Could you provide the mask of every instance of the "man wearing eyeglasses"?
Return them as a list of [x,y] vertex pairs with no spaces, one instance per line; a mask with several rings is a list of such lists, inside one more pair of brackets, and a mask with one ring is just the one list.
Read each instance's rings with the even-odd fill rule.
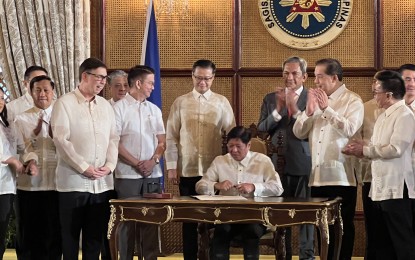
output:
[[374,229],[374,259],[415,259],[415,238],[413,230],[413,214],[411,206],[415,197],[415,179],[411,162],[412,149],[414,142],[415,120],[412,112],[405,104],[404,98],[405,92],[405,85],[400,74],[394,71],[383,70],[375,74],[374,96],[377,106],[386,110],[376,119],[371,142],[356,141],[349,143],[343,153],[371,160],[372,180],[369,196],[373,202],[373,215],[377,217],[372,218]]
[[[376,235],[376,228],[374,225],[374,219],[377,217],[373,208],[374,204],[369,195],[369,193],[371,186],[372,177],[371,160],[367,158],[363,159],[355,157],[350,158],[357,173],[358,179],[362,183],[361,192],[361,196],[363,204],[364,220],[366,236],[365,243],[365,260],[374,260],[376,253],[374,239]],[[378,93],[376,87],[377,80],[374,78],[371,86],[373,95],[374,98],[364,103],[364,117],[362,126],[358,132],[351,138],[350,143],[357,141],[365,143],[370,143],[373,133],[375,123],[377,119],[384,111],[384,109],[377,106],[376,99]]]
[[79,69],[80,82],[78,87],[73,91],[64,95],[56,101],[51,119],[53,138],[58,154],[58,163],[56,171],[56,187],[59,193],[59,210],[61,223],[63,259],[78,259],[80,230],[82,230],[82,259],[98,259],[103,240],[103,235],[107,230],[109,218],[109,199],[113,198],[114,186],[112,173],[117,163],[119,137],[116,132],[114,112],[112,107],[108,101],[98,95],[105,85],[107,76],[106,65],[100,60],[93,58],[88,58],[81,65]]
[[[190,92],[177,98],[172,105],[167,123],[166,136],[167,145],[166,154],[166,164],[168,172],[168,177],[175,184],[179,185],[180,195],[186,196],[191,195],[196,195],[195,185],[206,172],[214,158],[222,153],[222,131],[228,132],[236,125],[232,108],[228,100],[223,96],[211,91],[211,87],[215,76],[216,68],[215,64],[209,60],[198,60],[193,65],[192,72],[193,90]],[[183,223],[183,254],[185,260],[197,260],[198,245],[197,224],[189,223]]]

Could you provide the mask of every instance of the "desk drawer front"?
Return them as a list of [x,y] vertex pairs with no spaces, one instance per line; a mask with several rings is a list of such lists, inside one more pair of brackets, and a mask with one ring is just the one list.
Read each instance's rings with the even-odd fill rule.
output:
[[120,206],[121,214],[120,221],[133,221],[150,224],[156,224],[161,225],[171,221],[172,217],[172,210],[171,206],[155,207],[126,207]]
[[263,208],[256,208],[232,207],[179,207],[173,209],[174,212],[173,221],[181,221],[198,222],[218,224],[231,223],[263,223]]
[[320,218],[320,214],[321,210],[319,209],[306,209],[302,210],[288,209],[275,209],[267,208],[264,213],[266,220],[270,225],[279,227],[284,226],[290,226],[298,224],[317,224]]

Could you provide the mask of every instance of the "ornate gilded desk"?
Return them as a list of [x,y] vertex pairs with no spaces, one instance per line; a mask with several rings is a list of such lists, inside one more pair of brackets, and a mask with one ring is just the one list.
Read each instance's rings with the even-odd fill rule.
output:
[[340,212],[340,197],[332,200],[324,198],[301,199],[274,197],[258,197],[244,201],[227,200],[221,201],[198,200],[194,198],[185,196],[176,196],[171,199],[148,199],[139,197],[126,199],[116,199],[110,201],[111,207],[111,215],[108,228],[108,238],[110,241],[111,255],[113,260],[118,259],[118,254],[117,229],[120,223],[126,221],[133,221],[145,224],[152,224],[163,225],[172,221],[185,222],[193,222],[219,224],[222,223],[261,223],[269,227],[274,227],[278,228],[303,224],[314,224],[320,231],[320,240],[321,244],[320,255],[320,259],[325,260],[327,258],[329,239],[328,225],[334,225],[335,229],[335,251],[336,259],[338,259],[342,236],[342,222]]

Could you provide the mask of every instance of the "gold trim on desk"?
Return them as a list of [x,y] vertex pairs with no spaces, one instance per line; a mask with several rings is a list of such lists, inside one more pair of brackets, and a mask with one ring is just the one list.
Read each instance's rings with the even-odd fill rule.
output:
[[109,239],[111,238],[111,234],[113,230],[114,226],[114,222],[116,221],[116,208],[112,205],[110,205],[110,209],[111,213],[108,225],[107,239]]
[[[163,225],[171,221],[173,217],[173,210],[172,206],[168,205],[166,205],[162,207],[137,207],[119,206],[119,207],[121,211],[120,216],[120,221],[132,221],[139,222],[147,224],[150,224]],[[154,212],[161,213],[164,208],[166,211],[165,219],[161,221],[154,220],[154,216],[150,216],[149,212]],[[130,210],[132,211],[141,213],[142,217],[138,218],[131,218],[125,217],[125,212],[126,210]]]
[[252,198],[242,202],[229,200],[221,201],[208,201],[198,200],[188,197],[178,197],[176,196],[171,199],[160,199],[154,200],[140,197],[120,200],[111,200],[111,214],[108,229],[108,238],[110,239],[111,253],[114,258],[118,255],[117,236],[117,229],[119,224],[126,221],[131,221],[143,224],[150,224],[163,225],[170,222],[192,222],[216,224],[253,223],[260,223],[266,226],[274,229],[282,227],[306,224],[312,224],[318,228],[321,232],[321,259],[327,259],[327,254],[329,239],[329,225],[335,225],[335,257],[338,258],[339,248],[343,231],[343,225],[340,213],[340,197],[332,200],[324,198],[296,199],[292,198],[270,197],[263,198],[261,197]]

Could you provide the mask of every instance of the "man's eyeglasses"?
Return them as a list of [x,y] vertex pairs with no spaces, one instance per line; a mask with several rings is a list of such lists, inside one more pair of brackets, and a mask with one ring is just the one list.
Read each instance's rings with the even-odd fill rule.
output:
[[405,77],[404,80],[405,82],[409,82],[414,81],[415,83],[415,78]]
[[101,75],[89,72],[85,72],[86,74],[94,76],[97,81],[106,81],[108,77],[107,75]]
[[194,79],[195,78],[197,82],[201,82],[203,81],[207,82],[211,81],[214,77],[215,76],[205,77],[197,76],[193,74]]

